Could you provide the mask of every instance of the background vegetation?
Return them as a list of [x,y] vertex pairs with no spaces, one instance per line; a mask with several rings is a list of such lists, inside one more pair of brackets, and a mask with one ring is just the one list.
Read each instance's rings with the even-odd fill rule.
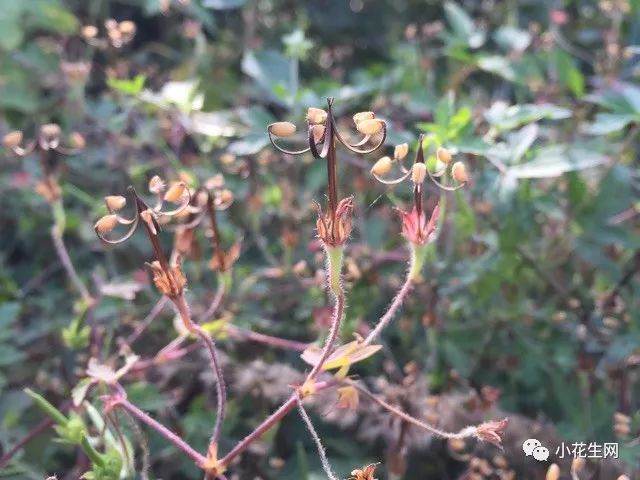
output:
[[[279,119],[301,122],[308,106],[324,107],[326,96],[334,96],[338,117],[372,109],[389,123],[388,145],[416,141],[419,132],[465,159],[474,181],[467,188],[441,197],[446,216],[421,282],[405,304],[401,316],[384,335],[384,353],[358,365],[357,374],[376,377],[376,389],[415,414],[441,398],[436,420],[463,425],[468,411],[499,409],[516,420],[504,454],[510,466],[498,472],[494,450],[448,444],[404,427],[373,407],[359,415],[320,407],[313,411],[335,469],[345,476],[355,467],[380,460],[377,477],[410,479],[483,478],[543,478],[544,470],[523,458],[520,437],[551,431],[555,442],[618,442],[628,476],[640,460],[640,299],[637,272],[640,267],[638,137],[640,129],[640,5],[630,0],[503,1],[464,2],[355,0],[95,0],[33,0],[3,2],[0,14],[0,134],[20,128],[28,139],[41,124],[57,122],[65,133],[81,132],[87,144],[80,154],[63,159],[59,176],[66,217],[64,240],[79,275],[99,302],[89,315],[56,254],[49,230],[56,219],[35,186],[42,176],[36,156],[19,158],[4,151],[0,176],[0,452],[5,453],[46,417],[22,391],[28,386],[59,406],[67,403],[91,356],[107,359],[159,301],[143,265],[152,255],[142,234],[118,248],[104,248],[91,227],[104,212],[101,197],[133,185],[142,190],[153,174],[204,181],[221,172],[236,200],[220,217],[224,245],[242,238],[242,252],[234,270],[234,285],[216,319],[244,328],[304,342],[315,341],[326,328],[327,296],[322,283],[322,257],[315,235],[313,199],[324,200],[324,162],[280,155],[268,143],[265,125]],[[406,207],[412,195],[408,187],[385,187],[372,180],[368,169],[381,154],[341,157],[341,192],[355,194],[355,228],[347,251],[345,279],[349,294],[344,340],[374,324],[400,284],[407,257],[394,207]],[[133,374],[125,383],[130,399],[204,450],[216,405],[205,356],[194,354]],[[232,401],[221,448],[227,450],[272,410],[305,368],[297,353],[221,337]],[[294,415],[269,434],[234,468],[239,478],[322,479],[315,448]],[[49,429],[31,440],[4,468],[2,478],[79,478],[87,461],[70,446],[54,442],[55,434]],[[146,431],[152,478],[201,478],[196,468],[157,435]],[[192,299],[211,299],[217,280],[206,266],[210,252],[202,238],[202,251],[184,263]],[[81,27],[96,24],[102,42],[107,18],[135,21],[135,37],[121,46],[86,42]],[[167,307],[133,349],[148,358],[177,336]],[[488,460],[492,472],[478,473],[478,456]],[[140,447],[143,441],[125,424],[130,439]]]

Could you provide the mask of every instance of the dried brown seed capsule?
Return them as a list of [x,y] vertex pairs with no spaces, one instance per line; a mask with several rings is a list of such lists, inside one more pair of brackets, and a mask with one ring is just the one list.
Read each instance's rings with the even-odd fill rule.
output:
[[390,157],[384,156],[375,163],[371,169],[371,174],[378,176],[382,176],[389,172],[392,167],[392,161]]
[[307,121],[312,125],[323,124],[326,120],[328,115],[326,111],[322,109],[312,107],[308,109],[306,117]]
[[396,145],[394,151],[394,159],[397,160],[401,160],[405,158],[408,153],[409,149],[409,147],[407,143],[403,143],[403,144]]
[[314,141],[316,144],[321,142],[324,137],[325,133],[325,126],[321,125],[317,124],[319,125],[313,125],[312,128],[312,133]]
[[356,113],[353,117],[354,122],[356,126],[361,122],[365,120],[373,119],[376,117],[375,116],[374,112],[367,111],[365,112],[360,112]]
[[293,135],[296,131],[296,127],[293,123],[289,122],[278,122],[271,124],[268,128],[271,133],[279,137],[287,137]]
[[411,176],[414,184],[422,184],[425,180],[427,172],[425,163],[415,163],[412,168]]
[[447,164],[451,161],[452,157],[451,153],[446,149],[442,147],[438,147],[436,151],[436,155],[439,161],[443,162],[443,163]]
[[159,194],[163,192],[165,188],[165,184],[163,180],[158,176],[156,175],[150,180],[149,185],[148,187],[150,192],[154,194]]
[[460,183],[464,183],[468,182],[468,176],[465,164],[459,161],[454,163],[451,173],[453,179]]
[[118,223],[118,217],[114,214],[110,214],[104,216],[97,221],[94,227],[95,231],[100,235],[104,235],[110,232],[116,227]]
[[110,211],[117,211],[123,208],[126,204],[126,201],[125,197],[112,195],[105,197],[105,202]]
[[21,145],[23,139],[23,135],[22,131],[17,130],[7,133],[3,138],[3,142],[4,146],[8,148],[12,148],[12,149],[17,147]]
[[366,135],[375,135],[383,130],[384,125],[382,121],[374,118],[375,119],[369,119],[360,121],[356,126],[357,130]]
[[81,31],[81,35],[86,39],[91,39],[96,37],[98,33],[98,30],[96,26],[92,25],[88,25],[83,27]]
[[175,203],[179,202],[186,192],[187,191],[185,182],[179,182],[172,185],[167,191],[164,196],[164,200],[170,202]]
[[554,463],[549,468],[546,473],[545,480],[559,480],[560,476],[560,469],[558,465]]

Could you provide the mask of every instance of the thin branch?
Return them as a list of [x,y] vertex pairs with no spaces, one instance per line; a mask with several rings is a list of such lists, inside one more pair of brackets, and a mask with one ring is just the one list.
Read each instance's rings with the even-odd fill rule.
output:
[[169,300],[167,296],[162,296],[158,301],[153,307],[149,313],[130,335],[126,338],[125,343],[129,346],[133,345],[137,341],[140,336],[163,310]]
[[209,334],[203,330],[201,326],[195,324],[191,318],[188,306],[184,294],[172,299],[182,319],[185,326],[189,331],[198,335],[205,344],[210,355],[212,364],[216,378],[217,398],[217,416],[210,442],[210,444],[216,443],[219,438],[225,414],[226,400],[226,389],[221,364],[215,346],[214,342]]
[[[297,406],[297,392],[287,400],[273,413],[251,432],[220,460],[220,466],[229,466],[233,460],[243,452],[255,441],[274,426],[292,410]],[[316,382],[316,393],[335,386],[335,382]]]
[[314,366],[307,378],[308,381],[313,380],[322,370],[324,364],[332,352],[334,344],[339,334],[341,321],[344,311],[345,297],[341,289],[336,296],[336,300],[331,327],[318,361]]
[[63,240],[62,235],[57,225],[54,225],[51,229],[51,235],[56,252],[67,274],[87,305],[90,306],[95,302],[93,298],[79,276],[71,260]]
[[312,438],[316,445],[323,469],[325,473],[330,480],[337,480],[337,478],[333,472],[331,466],[327,457],[325,449],[316,430],[315,429],[311,420],[304,408],[302,403],[302,399],[297,391],[295,394],[298,410]]
[[473,426],[469,426],[464,428],[458,432],[448,432],[441,430],[418,419],[389,404],[372,393],[365,388],[354,382],[348,380],[348,383],[355,388],[361,393],[382,407],[410,424],[417,426],[437,436],[448,439],[461,439],[473,437],[476,437],[477,427]]
[[48,418],[44,420],[31,430],[0,458],[0,468],[4,468],[15,455],[18,452],[26,445],[42,433],[49,429],[54,425],[54,421]]
[[126,398],[118,398],[113,402],[112,406],[122,408],[139,420],[158,432],[193,460],[195,461],[198,466],[206,464],[207,459],[195,450],[179,436],[174,433],[133,404],[129,402]]
[[[393,319],[410,290],[413,284],[410,273],[408,273],[404,283],[385,313],[380,319],[374,329],[369,334],[363,342],[363,346],[369,345],[374,341]],[[411,272],[412,268],[407,271]]]
[[308,348],[309,344],[307,343],[282,338],[264,334],[245,329],[230,324],[226,326],[226,332],[231,336],[240,340],[247,340],[252,341],[273,347],[302,352]]

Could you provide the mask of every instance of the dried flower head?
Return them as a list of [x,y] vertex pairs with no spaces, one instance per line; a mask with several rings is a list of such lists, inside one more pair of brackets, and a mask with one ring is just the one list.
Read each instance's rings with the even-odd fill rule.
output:
[[179,258],[175,264],[171,265],[168,269],[162,266],[158,260],[152,262],[148,264],[153,274],[153,281],[157,289],[164,295],[170,298],[175,298],[181,296],[187,283],[187,280],[183,272]]
[[[372,112],[360,112],[353,117],[357,130],[365,135],[362,139],[354,143],[349,142],[338,132],[335,119],[333,115],[333,99],[328,97],[327,102],[328,109],[310,108],[307,113],[308,127],[308,147],[298,150],[290,150],[279,146],[273,137],[280,137],[292,135],[295,131],[295,126],[288,122],[279,122],[269,125],[268,131],[271,142],[280,152],[292,155],[297,155],[311,152],[316,159],[327,159],[327,174],[328,205],[327,212],[323,213],[321,208],[317,203],[318,219],[316,223],[318,235],[326,246],[334,247],[343,245],[348,238],[351,230],[351,218],[353,207],[352,199],[348,197],[339,201],[337,183],[337,168],[336,145],[340,144],[353,153],[360,154],[371,153],[376,150],[383,144],[386,137],[386,125],[384,121],[376,119]],[[372,147],[365,146],[369,143],[375,143]]]
[[181,181],[173,184],[166,192],[164,196],[164,200],[173,203],[178,203],[184,199],[185,195],[188,195],[188,191],[185,182]]
[[508,419],[506,418],[499,421],[492,421],[483,423],[476,427],[475,435],[479,440],[488,442],[502,448],[502,437],[508,424]]
[[351,472],[351,477],[347,480],[375,480],[374,475],[377,464],[370,464],[360,469],[356,469]]

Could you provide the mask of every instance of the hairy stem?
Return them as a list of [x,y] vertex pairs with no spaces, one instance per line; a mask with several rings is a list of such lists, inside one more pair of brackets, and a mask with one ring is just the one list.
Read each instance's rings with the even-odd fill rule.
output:
[[[266,432],[274,426],[293,409],[296,407],[298,400],[297,392],[287,400],[273,413],[242,440],[228,453],[220,460],[220,465],[227,466],[238,456],[248,448],[253,442],[257,440]],[[316,392],[322,391],[334,386],[335,382],[318,382],[316,385]]]
[[336,297],[336,302],[334,308],[332,323],[327,337],[318,361],[314,366],[307,378],[307,382],[313,380],[322,370],[323,365],[329,357],[333,349],[334,344],[339,334],[342,317],[344,312],[345,297],[341,290]]
[[410,267],[409,272],[405,281],[385,313],[380,319],[374,329],[369,334],[363,342],[363,346],[371,344],[390,323],[401,306],[404,300],[411,289],[413,282],[411,275],[412,267]]
[[437,436],[448,439],[461,439],[475,437],[477,429],[475,426],[469,426],[464,428],[458,432],[448,432],[441,430],[418,419],[389,404],[372,393],[365,388],[352,381],[347,382],[361,393],[391,413],[397,416],[403,420],[411,424],[421,428]]
[[94,300],[87,288],[79,276],[72,262],[62,237],[62,231],[56,223],[51,229],[51,235],[56,253],[60,260],[67,274],[87,306],[91,306],[93,304]]
[[230,324],[225,327],[225,332],[231,336],[240,340],[248,340],[263,344],[271,347],[302,352],[310,345],[307,343],[287,339],[264,334],[245,329]]
[[311,420],[304,408],[302,402],[302,400],[298,392],[295,393],[298,410],[310,434],[316,445],[323,469],[325,473],[330,480],[337,480],[337,478],[333,472],[331,466],[327,457],[325,449],[316,430],[315,429]]
[[174,433],[157,421],[148,415],[126,399],[119,399],[114,403],[114,407],[118,407],[122,408],[139,420],[158,432],[193,460],[195,461],[198,466],[202,465],[206,463],[206,458],[195,450],[179,436]]
[[204,343],[210,355],[212,364],[216,379],[217,397],[217,416],[212,435],[211,434],[210,445],[218,442],[225,414],[226,402],[226,389],[220,360],[216,350],[215,345],[210,335],[203,330],[199,325],[195,324],[191,318],[188,306],[186,301],[184,295],[172,299],[177,308],[185,327],[191,332],[199,336]]

